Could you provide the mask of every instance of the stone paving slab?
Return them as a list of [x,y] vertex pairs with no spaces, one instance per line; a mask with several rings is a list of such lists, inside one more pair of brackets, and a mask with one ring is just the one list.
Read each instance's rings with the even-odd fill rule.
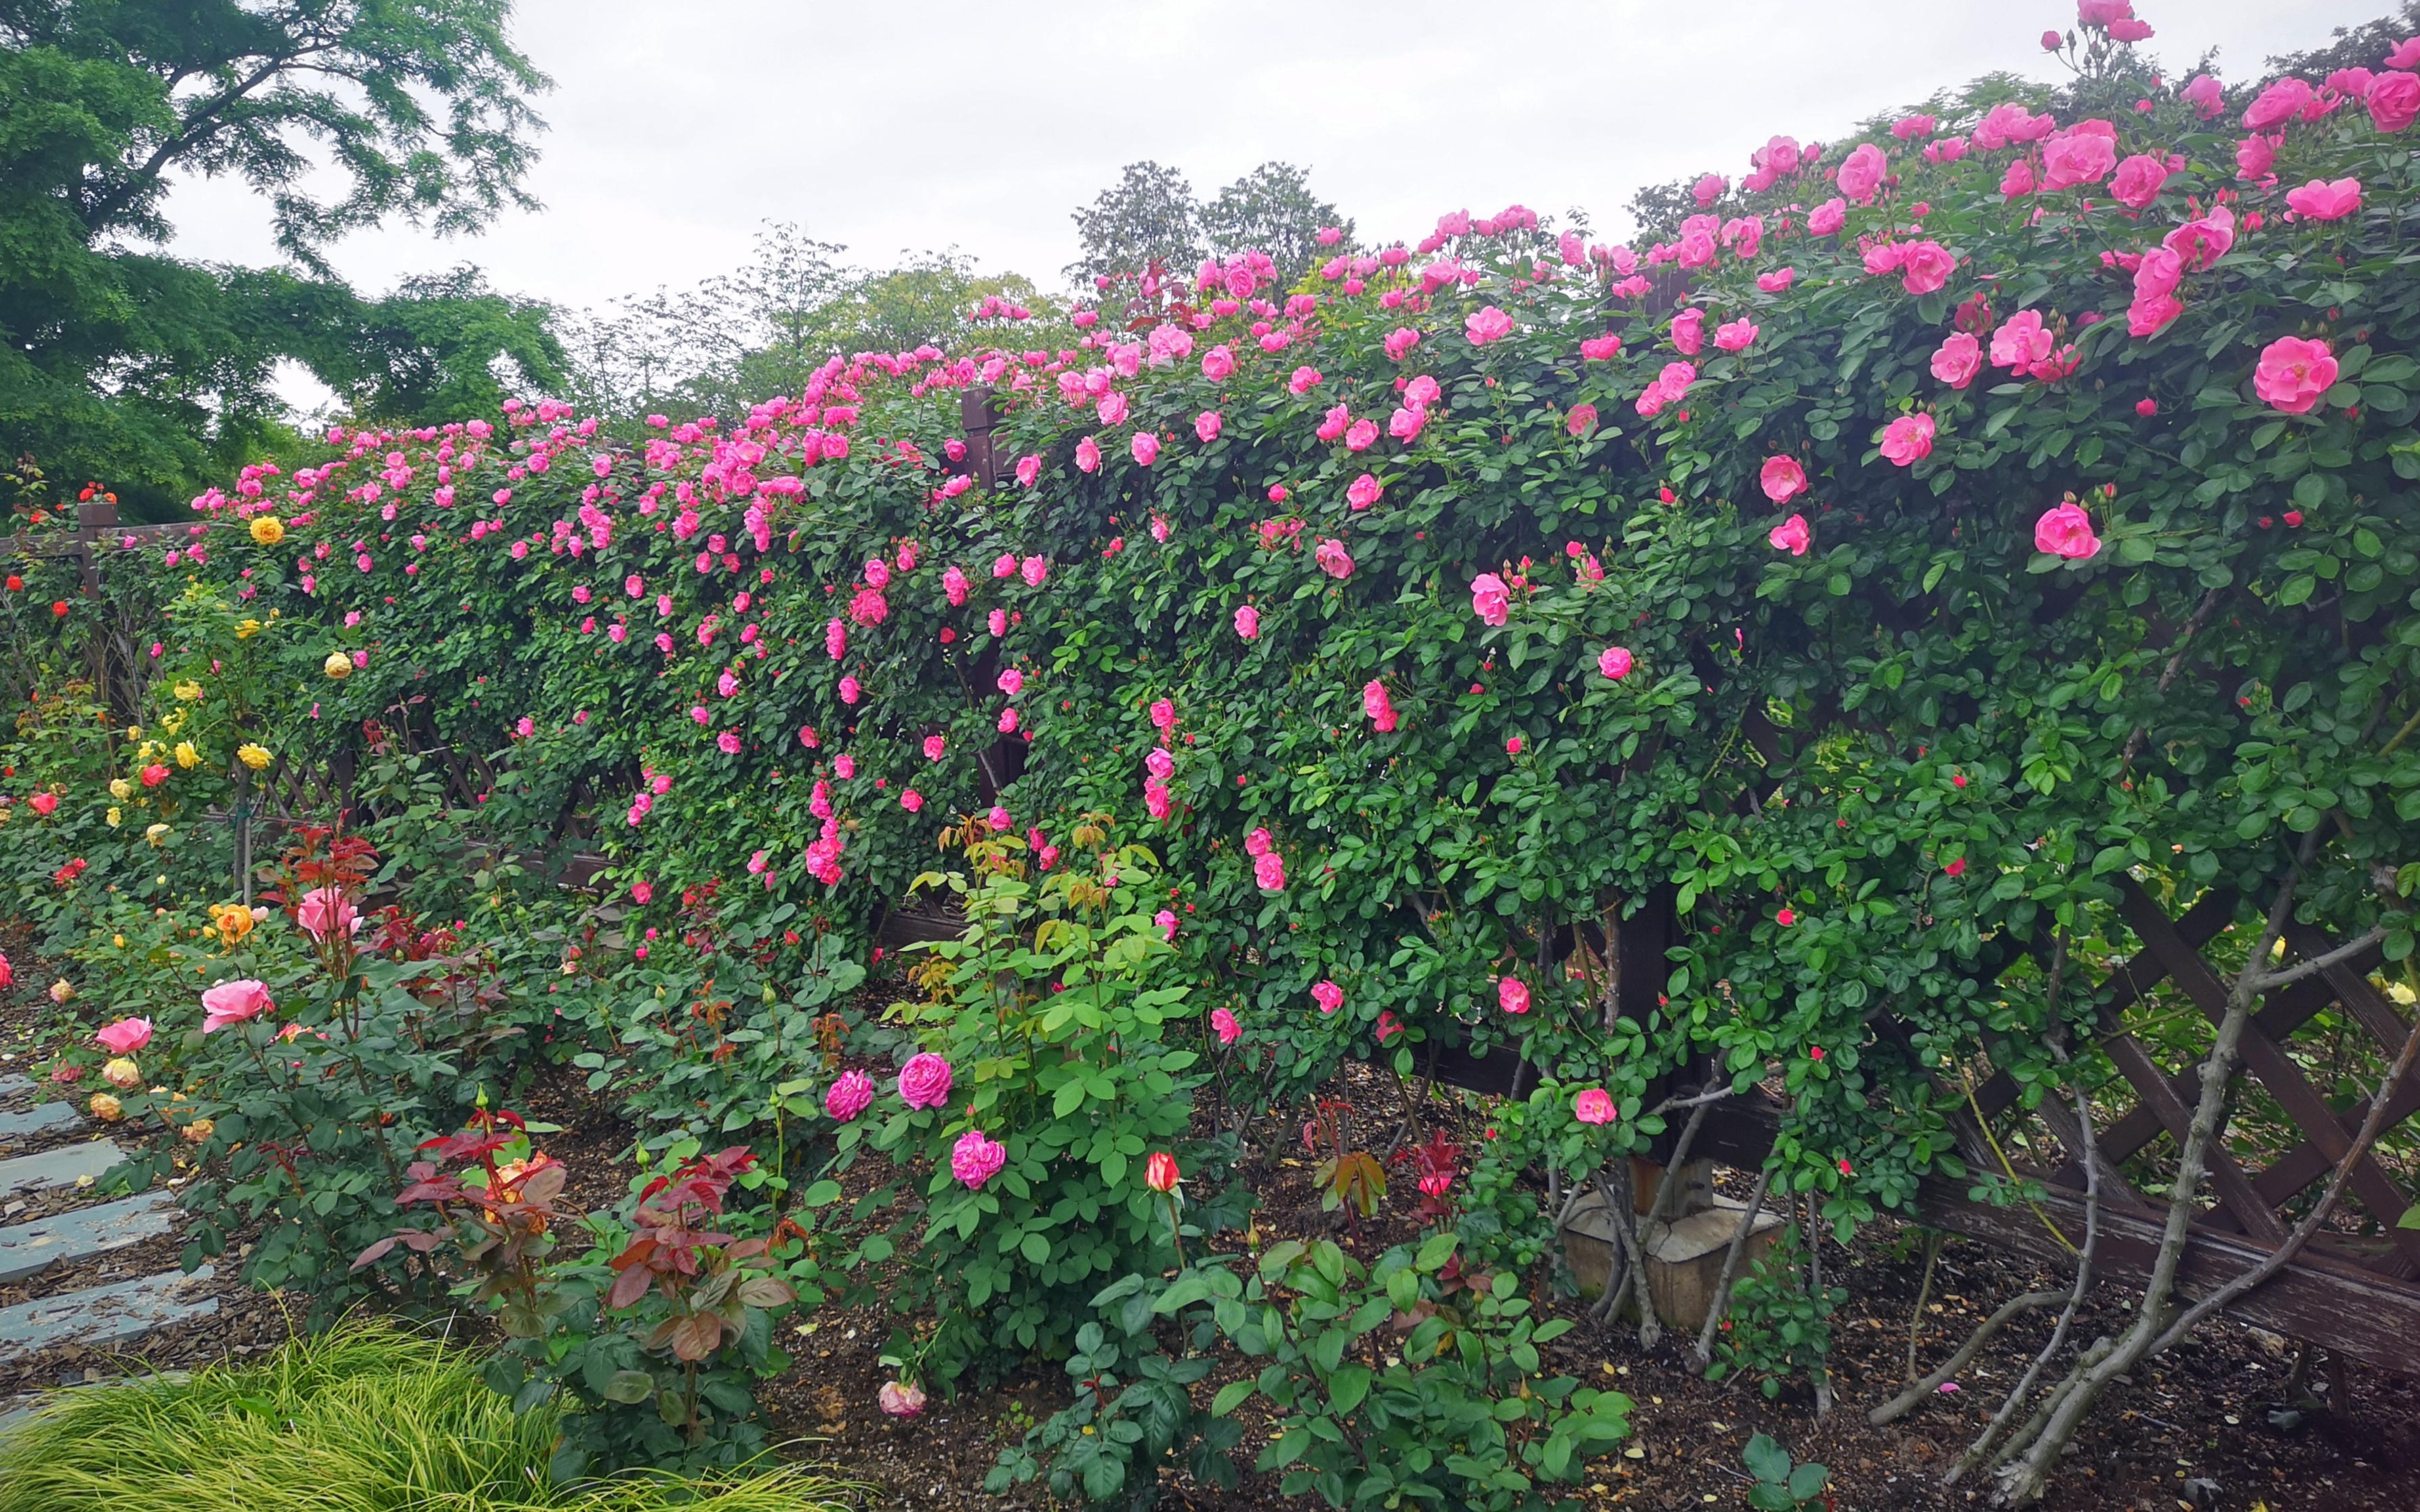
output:
[[27,1223],[0,1229],[0,1284],[13,1283],[60,1264],[76,1264],[172,1231],[178,1211],[168,1192],[154,1191],[101,1204],[71,1209]]
[[18,1194],[73,1185],[86,1175],[96,1179],[126,1158],[113,1141],[101,1140],[61,1146],[36,1154],[0,1160],[0,1199]]
[[21,1073],[0,1073],[0,1101],[15,1101],[23,1098],[32,1091],[34,1084],[30,1079]]
[[176,1270],[41,1299],[0,1309],[0,1364],[17,1360],[55,1345],[72,1343],[95,1348],[126,1343],[163,1326],[216,1314],[219,1299],[208,1293],[214,1268],[206,1266],[189,1275]]
[[82,1116],[72,1105],[58,1100],[22,1110],[0,1111],[0,1146],[21,1142],[39,1135],[63,1132],[81,1125]]

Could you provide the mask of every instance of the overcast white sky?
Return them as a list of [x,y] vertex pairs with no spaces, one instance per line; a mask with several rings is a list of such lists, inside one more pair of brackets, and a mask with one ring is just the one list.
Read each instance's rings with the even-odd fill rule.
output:
[[[954,248],[1056,289],[1077,249],[1068,213],[1143,157],[1181,167],[1202,195],[1270,157],[1309,166],[1313,187],[1357,219],[1363,239],[1419,236],[1448,209],[1588,209],[1601,230],[1625,229],[1620,208],[1637,186],[1714,168],[1736,177],[1770,133],[1829,141],[1856,120],[1997,68],[2052,76],[2037,38],[2074,20],[2073,0],[1406,0],[1357,5],[1281,0],[520,0],[514,36],[558,86],[537,103],[551,124],[530,185],[544,210],[504,215],[481,237],[441,241],[400,226],[349,238],[333,260],[361,288],[382,291],[402,275],[476,261],[500,288],[578,307],[664,285],[679,288],[740,263],[761,221],[784,218],[875,264],[906,248]],[[2271,54],[2322,43],[2332,27],[2385,14],[2393,0],[2136,0],[2160,35],[2148,47],[2174,69],[2216,47],[2224,78],[2247,76]],[[274,262],[261,203],[235,182],[180,184],[168,207],[183,254],[240,263]]]

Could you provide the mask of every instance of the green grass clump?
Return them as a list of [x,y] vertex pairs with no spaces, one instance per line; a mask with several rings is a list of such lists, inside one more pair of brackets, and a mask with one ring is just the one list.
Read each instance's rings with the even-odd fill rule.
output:
[[577,1488],[555,1487],[544,1476],[560,1418],[551,1408],[520,1414],[481,1381],[477,1359],[427,1337],[380,1324],[350,1324],[320,1336],[295,1339],[257,1364],[209,1367],[187,1376],[74,1389],[54,1397],[36,1416],[0,1437],[0,1512],[56,1512],[78,1506],[103,1512],[648,1512],[675,1505],[709,1512],[845,1512],[858,1487],[786,1468],[695,1479],[634,1477]]

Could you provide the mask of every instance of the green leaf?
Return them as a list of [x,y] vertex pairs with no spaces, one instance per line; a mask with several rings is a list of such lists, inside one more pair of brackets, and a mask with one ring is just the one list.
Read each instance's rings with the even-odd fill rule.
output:
[[1221,1387],[1214,1398],[1210,1409],[1212,1416],[1223,1418],[1231,1413],[1254,1393],[1254,1382],[1249,1379],[1230,1382]]
[[1356,1363],[1343,1365],[1330,1376],[1328,1382],[1330,1410],[1342,1416],[1349,1414],[1358,1407],[1367,1395],[1373,1377],[1370,1366]]

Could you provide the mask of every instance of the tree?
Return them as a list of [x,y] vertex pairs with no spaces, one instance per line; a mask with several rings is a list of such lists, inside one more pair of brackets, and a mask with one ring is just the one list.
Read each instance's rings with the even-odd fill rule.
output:
[[1349,243],[1354,226],[1332,203],[1317,198],[1310,190],[1306,170],[1280,161],[1265,162],[1221,190],[1215,200],[1202,210],[1199,217],[1212,252],[1223,257],[1252,248],[1266,254],[1277,264],[1283,284],[1290,286],[1323,257],[1315,234],[1323,227],[1338,227]]
[[1068,277],[1083,285],[1101,277],[1140,272],[1156,260],[1171,273],[1188,276],[1203,257],[1202,210],[1194,197],[1188,181],[1180,171],[1148,160],[1125,165],[1120,182],[1102,192],[1089,207],[1073,211],[1082,250],[1078,259],[1063,270]]
[[[108,477],[127,502],[157,510],[248,449],[281,411],[267,382],[280,357],[302,359],[341,391],[394,405],[416,395],[446,406],[468,397],[499,354],[541,369],[555,357],[522,306],[452,282],[415,286],[367,307],[328,275],[324,250],[338,236],[397,217],[449,234],[476,230],[500,209],[534,205],[522,186],[541,124],[526,100],[550,83],[505,38],[510,0],[0,0],[0,451],[38,455],[54,475]],[[303,276],[201,266],[155,250],[171,234],[161,207],[174,177],[238,175],[268,199],[276,241]],[[374,308],[377,331],[342,325]],[[373,374],[386,358],[409,370]]]

